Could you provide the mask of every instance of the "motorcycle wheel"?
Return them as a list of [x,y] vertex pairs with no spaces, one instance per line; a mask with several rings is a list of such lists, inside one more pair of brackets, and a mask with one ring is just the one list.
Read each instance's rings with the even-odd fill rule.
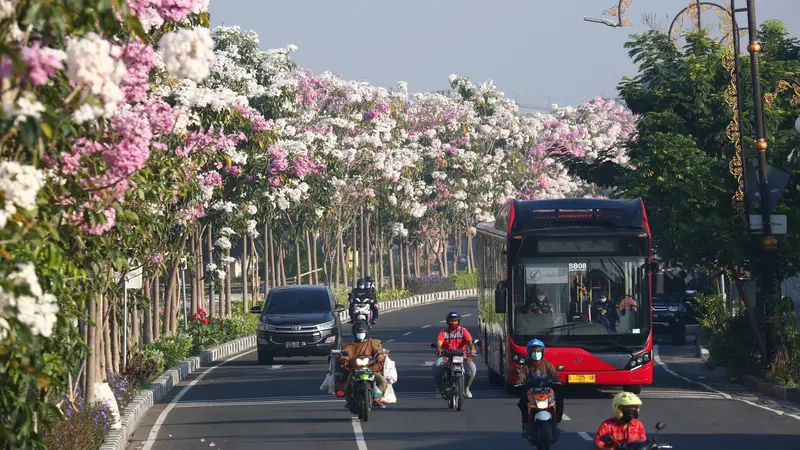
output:
[[537,450],[550,450],[551,446],[552,438],[552,426],[548,423],[543,423],[537,427]]
[[369,415],[371,407],[372,399],[369,391],[364,390],[363,393],[363,399],[362,412],[361,417],[364,422],[369,422]]
[[456,399],[456,407],[457,411],[462,411],[465,395],[465,385],[464,378],[459,378],[457,385],[457,392],[455,397]]

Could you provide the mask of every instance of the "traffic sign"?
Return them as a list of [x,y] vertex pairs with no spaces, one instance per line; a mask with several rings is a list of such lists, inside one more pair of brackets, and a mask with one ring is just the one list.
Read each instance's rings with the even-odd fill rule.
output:
[[[776,235],[783,235],[787,234],[787,215],[770,215],[771,234]],[[751,234],[763,234],[762,216],[754,214],[750,216],[750,230]]]

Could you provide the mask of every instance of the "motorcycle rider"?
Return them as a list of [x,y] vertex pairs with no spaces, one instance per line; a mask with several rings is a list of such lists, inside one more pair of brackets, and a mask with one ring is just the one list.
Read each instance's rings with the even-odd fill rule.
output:
[[[348,299],[350,303],[349,308],[350,320],[353,324],[355,320],[355,305],[354,301],[356,297],[361,298],[369,298],[369,292],[366,286],[366,280],[362,278],[357,280],[357,284],[348,295]],[[375,319],[374,312],[373,310],[373,324]]]
[[[383,349],[381,341],[368,338],[368,327],[365,321],[357,321],[353,326],[351,331],[354,337],[354,341],[345,345],[342,349],[342,353],[348,352],[348,356],[341,355],[340,359],[343,369],[347,374],[346,382],[343,390],[345,395],[346,403],[346,408],[350,409],[351,399],[349,393],[353,383],[352,371],[349,363],[359,355],[369,355],[373,357],[377,356],[375,364],[371,367],[374,373],[376,383],[382,394],[386,392],[388,385],[386,378],[379,372],[382,371],[385,358],[383,354],[378,355],[378,352]],[[383,395],[382,395],[375,400],[380,401]]]
[[[612,404],[612,408],[614,416],[602,422],[598,430],[594,439],[594,446],[596,450],[611,449],[617,449],[619,443],[629,443],[645,441],[647,440],[644,424],[638,418],[642,403],[639,397],[632,393],[626,392],[620,392],[613,397]],[[609,433],[613,438],[615,442],[609,443],[604,443],[600,438]]]
[[[441,356],[443,350],[453,350],[458,349],[463,350],[468,348],[471,354],[476,354],[473,339],[470,333],[467,329],[460,326],[461,316],[458,312],[449,312],[446,316],[447,327],[438,333],[436,343],[437,347],[436,349],[437,359],[433,367],[435,381],[437,388],[437,396],[444,398],[444,373],[446,368],[443,356]],[[465,397],[472,398],[470,387],[474,380],[476,373],[476,365],[471,361],[465,361]]]
[[377,296],[377,290],[375,284],[375,279],[371,276],[368,275],[365,279],[366,289],[368,291],[371,301],[370,306],[372,313],[372,322],[373,326],[377,322],[379,314],[377,303],[378,305]]
[[[526,348],[528,356],[525,365],[522,366],[518,375],[518,384],[524,381],[531,375],[558,377],[558,373],[555,366],[544,358],[546,346],[540,339],[533,339],[528,343]],[[527,393],[523,389],[521,398],[517,405],[521,412],[523,434],[526,434],[526,428],[529,419]],[[562,395],[554,385],[552,388],[554,394],[556,406],[556,424],[560,423],[564,412],[564,403]]]

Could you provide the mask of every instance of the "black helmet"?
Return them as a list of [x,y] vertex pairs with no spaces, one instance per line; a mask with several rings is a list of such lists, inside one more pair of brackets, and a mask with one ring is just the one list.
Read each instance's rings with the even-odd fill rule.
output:
[[359,320],[354,323],[352,327],[351,331],[355,339],[358,340],[356,336],[356,335],[360,333],[364,333],[367,334],[369,329],[369,327],[365,321],[363,321]]
[[357,288],[360,289],[365,289],[366,287],[366,283],[365,279],[361,278],[357,280]]
[[371,276],[367,276],[365,279],[365,281],[367,285],[367,287],[374,287],[375,281],[375,279]]

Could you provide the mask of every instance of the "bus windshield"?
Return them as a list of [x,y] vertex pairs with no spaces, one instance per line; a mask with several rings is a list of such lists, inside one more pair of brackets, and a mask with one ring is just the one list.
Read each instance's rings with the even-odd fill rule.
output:
[[520,258],[512,267],[512,334],[514,341],[524,345],[529,339],[538,338],[550,344],[583,344],[589,346],[613,343],[623,345],[644,345],[650,330],[650,290],[646,259],[642,257],[611,256],[607,257],[583,257]]

